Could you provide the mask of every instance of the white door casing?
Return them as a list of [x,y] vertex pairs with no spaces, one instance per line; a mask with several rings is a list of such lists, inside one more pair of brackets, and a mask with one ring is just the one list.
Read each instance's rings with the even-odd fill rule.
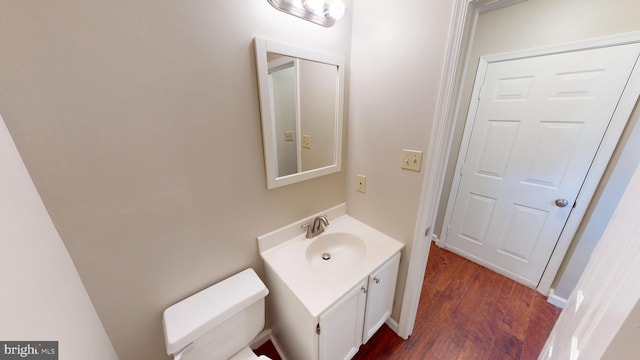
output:
[[[479,68],[474,91],[475,97],[470,108],[457,167],[459,176],[454,182],[445,219],[446,229],[441,244],[452,250],[532,287],[537,286],[576,199],[640,52],[640,44],[625,45],[560,53],[490,63],[482,62]],[[566,199],[564,207],[557,206],[555,200]]]

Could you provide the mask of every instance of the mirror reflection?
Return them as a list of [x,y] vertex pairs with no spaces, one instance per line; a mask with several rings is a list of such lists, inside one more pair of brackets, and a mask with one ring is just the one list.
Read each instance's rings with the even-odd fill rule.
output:
[[280,177],[331,165],[335,163],[335,143],[336,87],[337,66],[303,59],[293,58],[279,54],[268,52],[269,66],[269,79],[276,139],[278,176]]
[[340,171],[342,114],[342,102],[343,72],[341,59],[333,56],[256,38],[256,50],[265,154],[268,187],[273,188],[335,172]]

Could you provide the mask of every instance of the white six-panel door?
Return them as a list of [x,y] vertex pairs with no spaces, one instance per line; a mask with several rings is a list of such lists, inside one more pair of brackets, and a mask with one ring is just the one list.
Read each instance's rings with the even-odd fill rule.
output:
[[448,207],[443,242],[447,248],[530,286],[537,285],[575,201],[627,81],[640,53],[640,45],[632,44],[490,63],[487,67],[479,95],[475,114],[469,115],[458,166],[460,179],[457,187],[452,187],[453,207]]

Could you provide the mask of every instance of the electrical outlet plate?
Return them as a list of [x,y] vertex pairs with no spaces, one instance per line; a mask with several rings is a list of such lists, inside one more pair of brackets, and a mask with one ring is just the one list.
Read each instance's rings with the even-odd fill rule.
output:
[[284,133],[284,137],[285,141],[292,141],[294,140],[294,136],[293,131],[285,131]]
[[356,188],[357,191],[363,193],[367,192],[366,191],[366,176],[362,175],[357,175]]
[[420,172],[421,168],[422,158],[422,151],[408,150],[404,149],[402,153],[402,161],[401,168],[404,169]]

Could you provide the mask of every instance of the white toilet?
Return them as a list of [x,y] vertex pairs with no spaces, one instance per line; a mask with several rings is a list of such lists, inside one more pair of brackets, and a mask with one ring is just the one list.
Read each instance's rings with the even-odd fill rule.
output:
[[249,347],[249,343],[260,333],[264,326],[264,300],[269,291],[253,269],[249,268],[207,288],[169,307],[163,313],[163,323],[167,353],[174,356],[174,360],[231,360],[270,359],[265,356],[258,357]]

